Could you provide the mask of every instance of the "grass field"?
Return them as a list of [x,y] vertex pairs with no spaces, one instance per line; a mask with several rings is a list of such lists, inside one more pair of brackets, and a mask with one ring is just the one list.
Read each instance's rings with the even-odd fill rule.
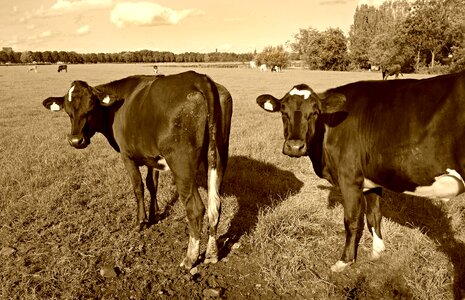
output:
[[[184,208],[177,200],[170,173],[160,175],[159,202],[164,216],[159,223],[140,233],[136,231],[135,202],[128,176],[118,155],[101,135],[96,135],[87,149],[77,150],[69,146],[65,138],[71,127],[67,114],[47,112],[40,103],[49,96],[63,96],[72,80],[79,79],[94,85],[136,74],[152,74],[151,65],[69,65],[67,73],[57,73],[56,66],[39,66],[38,73],[30,73],[22,66],[0,67],[0,299],[199,299],[221,297],[227,299],[448,299],[459,298],[459,289],[465,289],[465,204],[463,195],[444,203],[385,192],[382,203],[384,240],[388,249],[378,261],[370,261],[371,238],[366,229],[361,242],[357,263],[341,273],[331,273],[330,266],[340,258],[345,235],[340,195],[325,181],[315,177],[309,158],[292,159],[280,153],[283,142],[281,116],[262,111],[254,102],[257,96],[266,92],[281,97],[295,84],[306,83],[317,91],[358,80],[381,79],[380,73],[360,72],[323,72],[288,69],[281,73],[264,73],[248,69],[198,68],[193,70],[207,74],[230,89],[234,102],[229,164],[224,184],[223,210],[220,223],[221,261],[214,265],[200,265],[190,274],[178,267],[187,247],[187,229]],[[160,74],[174,74],[188,69],[159,65]],[[199,176],[202,198],[206,198],[205,183]],[[115,270],[117,276],[101,276],[106,269]],[[405,78],[418,78],[422,76],[405,74]]]

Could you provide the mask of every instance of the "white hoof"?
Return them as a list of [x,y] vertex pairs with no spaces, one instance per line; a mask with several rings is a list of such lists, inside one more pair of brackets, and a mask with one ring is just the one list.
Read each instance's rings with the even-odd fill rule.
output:
[[345,268],[353,263],[354,262],[350,262],[346,263],[340,260],[341,261],[336,262],[332,267],[331,265],[331,271],[334,272],[342,272]]
[[375,232],[373,232],[373,242],[372,259],[374,260],[379,259],[381,255],[381,253],[385,251],[385,245],[382,239],[381,239],[377,236]]

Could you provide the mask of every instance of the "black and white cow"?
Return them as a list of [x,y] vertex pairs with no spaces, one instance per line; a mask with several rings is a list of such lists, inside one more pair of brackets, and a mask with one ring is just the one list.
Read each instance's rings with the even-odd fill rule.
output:
[[[180,265],[190,269],[199,258],[199,245],[205,208],[197,188],[196,176],[199,165],[203,163],[207,167],[209,238],[204,262],[216,262],[218,258],[216,235],[221,203],[219,193],[227,163],[232,109],[232,97],[224,86],[214,82],[207,76],[190,71],[170,76],[133,76],[93,87],[83,81],[74,81],[64,97],[50,97],[43,101],[44,106],[53,111],[64,110],[71,118],[71,131],[68,137],[69,144],[78,149],[88,147],[95,132],[102,133],[114,149],[119,152],[130,177],[137,202],[138,227],[142,229],[149,224],[154,223],[158,205],[156,199],[159,171],[172,170],[179,197],[185,205],[190,233],[187,254]],[[151,198],[149,209],[149,218],[147,219],[144,202],[144,188],[139,167],[146,165],[148,170],[146,182]]]
[[284,129],[283,154],[294,157],[309,156],[316,174],[339,188],[343,194],[344,220],[346,240],[341,259],[331,267],[333,271],[340,271],[356,260],[358,246],[363,230],[365,212],[369,231],[373,236],[373,256],[378,257],[385,248],[380,227],[382,217],[379,206],[381,188],[428,198],[448,199],[464,192],[465,157],[465,72],[445,75],[423,80],[366,81],[353,83],[330,89],[318,95],[306,84],[296,85],[280,99],[267,94],[257,97],[257,104],[268,112],[281,112]]

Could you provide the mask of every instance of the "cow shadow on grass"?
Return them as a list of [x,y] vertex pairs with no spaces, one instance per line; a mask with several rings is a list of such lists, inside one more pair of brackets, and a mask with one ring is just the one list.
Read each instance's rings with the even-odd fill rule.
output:
[[[452,220],[446,206],[441,203],[443,202],[408,195],[395,193],[388,190],[384,189],[381,201],[381,211],[383,216],[398,224],[412,228],[420,228],[429,238],[438,243],[438,249],[448,257],[454,268],[453,285],[454,299],[463,299],[465,295],[465,244],[455,238],[455,233],[452,224]],[[320,188],[331,190],[328,197],[328,208],[333,208],[338,203],[342,203],[342,196],[338,188],[320,186]],[[454,199],[449,200],[454,202]]]
[[286,199],[290,196],[299,192],[303,184],[292,172],[280,169],[273,165],[243,156],[233,156],[229,158],[227,169],[223,183],[222,193],[226,196],[235,196],[238,204],[238,208],[231,220],[229,226],[228,231],[219,238],[220,245],[223,244],[219,254],[220,259],[226,257],[230,252],[232,247],[243,235],[248,233],[254,228],[257,223],[260,211],[265,208],[273,206]]

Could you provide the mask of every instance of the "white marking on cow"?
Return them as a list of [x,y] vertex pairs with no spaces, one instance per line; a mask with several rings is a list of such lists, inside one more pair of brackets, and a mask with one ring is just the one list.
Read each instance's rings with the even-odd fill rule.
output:
[[109,104],[111,100],[109,95],[107,95],[102,101],[103,103],[108,104]]
[[156,169],[159,171],[166,171],[170,170],[170,167],[169,167],[165,158],[161,156],[158,156],[157,159],[158,159],[156,163],[157,163],[157,166],[155,166],[155,170]]
[[363,188],[363,192],[365,192],[374,188],[380,187],[380,186],[369,179],[365,178],[364,177]]
[[268,102],[265,102],[263,107],[264,107],[265,110],[271,111],[275,110],[274,109],[273,103],[272,105],[270,101],[266,101]]
[[60,110],[60,106],[55,102],[52,102],[54,103],[50,106],[50,110],[53,111],[58,111]]
[[339,260],[332,266],[331,267],[331,271],[335,272],[339,272],[343,271],[346,267],[354,263],[352,262],[350,262],[346,263],[340,260]]
[[385,245],[382,239],[378,237],[373,228],[372,227],[373,239],[373,243],[372,258],[374,259],[378,259],[383,251],[385,251]]
[[75,88],[74,84],[70,89],[68,93],[68,101],[71,102],[72,100],[72,94]]
[[310,97],[311,93],[311,91],[307,90],[300,90],[296,88],[294,88],[288,93],[291,95],[295,95],[302,96],[305,98],[303,99],[308,99]]
[[204,262],[205,264],[211,263],[213,264],[218,262],[218,249],[216,239],[215,237],[210,235],[208,241],[206,255]]
[[435,181],[429,186],[420,186],[416,187],[415,191],[406,191],[403,193],[407,194],[422,197],[436,199],[440,199],[444,201],[448,201],[449,199],[458,195],[465,191],[465,183],[463,179],[460,174],[456,171],[450,168],[446,169],[446,174],[444,174],[434,178]]
[[188,248],[186,258],[181,262],[180,267],[192,267],[191,265],[189,266],[186,264],[193,264],[197,260],[200,253],[200,249],[199,244],[200,246],[200,240],[193,237],[189,236]]

